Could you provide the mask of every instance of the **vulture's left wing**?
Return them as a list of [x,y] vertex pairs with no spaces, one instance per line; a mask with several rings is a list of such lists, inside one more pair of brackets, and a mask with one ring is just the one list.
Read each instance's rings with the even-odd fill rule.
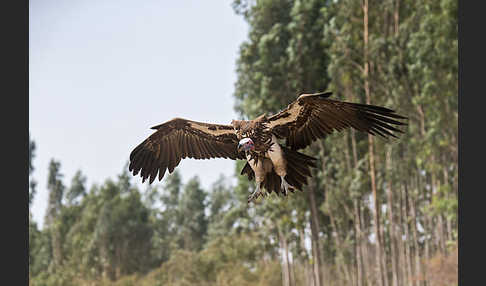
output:
[[158,174],[160,182],[168,168],[170,174],[183,158],[205,159],[216,158],[244,159],[244,155],[237,152],[238,139],[231,125],[226,125],[212,124],[197,122],[180,118],[176,118],[159,125],[151,128],[158,130],[150,136],[135,148],[130,155],[129,171],[133,171],[133,175],[137,175],[140,172],[144,182],[148,177],[151,184]]
[[268,118],[267,126],[278,138],[286,138],[286,145],[295,150],[304,148],[319,138],[323,138],[330,133],[352,127],[360,131],[369,133],[373,135],[377,134],[386,138],[389,136],[396,137],[391,131],[403,133],[402,131],[392,126],[406,124],[393,119],[406,119],[406,117],[395,114],[395,111],[382,107],[371,105],[352,103],[327,99],[333,93],[329,92],[324,93],[306,94],[300,95],[297,100],[290,104],[287,108]]

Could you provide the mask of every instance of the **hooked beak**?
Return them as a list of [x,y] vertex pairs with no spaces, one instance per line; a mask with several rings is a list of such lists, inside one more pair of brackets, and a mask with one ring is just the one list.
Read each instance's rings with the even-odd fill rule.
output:
[[238,146],[237,150],[238,152],[242,152],[243,150],[242,151],[243,145],[244,144],[239,143]]

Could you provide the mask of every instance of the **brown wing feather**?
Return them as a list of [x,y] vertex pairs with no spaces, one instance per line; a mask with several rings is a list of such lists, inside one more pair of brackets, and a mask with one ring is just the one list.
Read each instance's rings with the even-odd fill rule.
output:
[[197,122],[179,118],[177,118],[154,127],[151,127],[158,130],[132,150],[130,157],[129,170],[136,176],[139,172],[144,182],[148,177],[150,185],[158,175],[159,181],[162,179],[167,169],[171,174],[183,158],[204,159],[215,158],[220,157],[234,159],[244,159],[244,155],[237,152],[238,139],[231,125],[222,125]]
[[378,106],[346,102],[327,99],[332,94],[328,91],[323,93],[309,94],[304,94],[282,111],[268,118],[267,128],[273,132],[277,137],[286,139],[286,145],[295,150],[307,147],[314,141],[336,131],[341,131],[348,128],[354,128],[360,131],[369,133],[373,135],[377,134],[386,138],[389,136],[396,137],[392,132],[404,133],[392,125],[405,125],[407,124],[394,119],[407,119],[407,118],[396,114],[393,110]]

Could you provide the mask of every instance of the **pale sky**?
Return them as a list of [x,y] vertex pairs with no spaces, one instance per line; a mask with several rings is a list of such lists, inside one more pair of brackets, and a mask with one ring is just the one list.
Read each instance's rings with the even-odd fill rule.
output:
[[[53,158],[60,161],[65,185],[69,185],[75,172],[80,169],[88,179],[87,188],[94,183],[102,184],[106,178],[115,178],[122,170],[132,149],[154,131],[148,128],[176,117],[181,117],[198,121],[228,124],[235,118],[233,93],[236,80],[236,61],[240,44],[247,38],[248,28],[242,17],[235,14],[231,7],[231,1],[163,1],[147,0],[141,1],[111,0],[29,0],[29,131],[36,145],[33,176],[38,183],[36,195],[31,209],[35,220],[41,227],[47,204],[47,177],[49,161]],[[208,188],[222,173],[231,177],[235,172],[234,161],[221,159],[199,160],[185,159],[177,167],[185,182],[194,175],[198,175],[204,187]],[[132,179],[144,190],[147,184],[141,186],[141,178],[137,176]]]

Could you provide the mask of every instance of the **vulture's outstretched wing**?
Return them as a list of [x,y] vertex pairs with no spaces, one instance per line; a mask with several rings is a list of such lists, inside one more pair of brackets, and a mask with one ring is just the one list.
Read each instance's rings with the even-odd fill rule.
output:
[[290,104],[287,108],[268,118],[268,122],[267,126],[278,138],[286,138],[286,145],[295,150],[304,148],[319,138],[323,138],[335,130],[339,131],[351,127],[363,132],[367,132],[373,135],[377,134],[387,138],[387,136],[397,137],[391,131],[404,133],[391,125],[404,125],[406,124],[393,119],[408,119],[405,117],[395,114],[395,111],[382,107],[371,105],[353,103],[337,101],[328,99],[332,92],[323,92],[325,93],[305,94],[300,95],[297,100]]
[[197,159],[223,158],[238,159],[244,159],[244,154],[238,154],[237,150],[238,140],[231,125],[225,125],[202,123],[179,118],[175,118],[160,125],[151,128],[158,130],[150,136],[135,148],[130,155],[129,171],[133,171],[133,175],[137,175],[139,171],[144,182],[148,177],[151,184],[158,174],[160,182],[168,168],[170,174],[179,163],[181,160],[187,157]]

